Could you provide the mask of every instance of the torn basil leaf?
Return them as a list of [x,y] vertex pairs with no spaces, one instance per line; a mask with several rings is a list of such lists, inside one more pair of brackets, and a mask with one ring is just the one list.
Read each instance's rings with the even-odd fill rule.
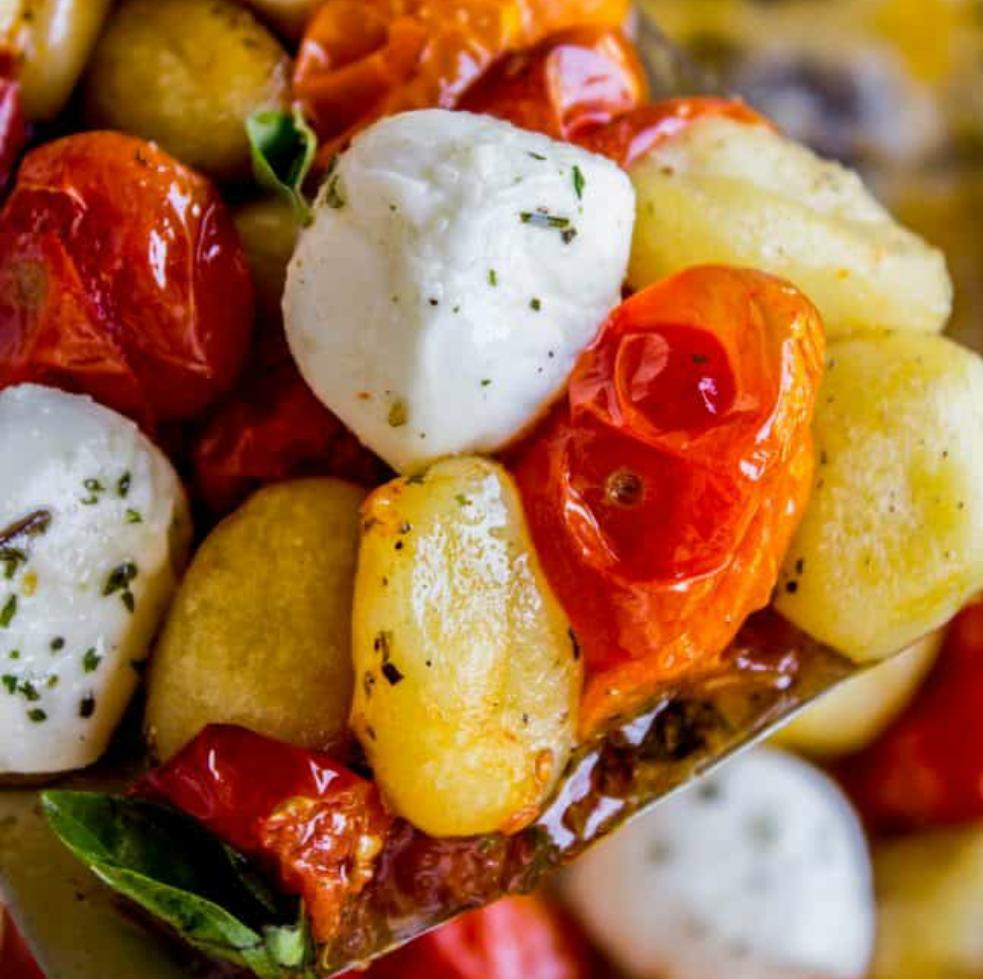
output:
[[245,858],[178,810],[139,798],[90,792],[46,791],[40,796],[47,821],[60,841],[102,881],[175,930],[179,936],[206,955],[252,970],[261,979],[309,979],[313,976],[314,949],[305,914],[296,901],[279,895],[249,865]]
[[317,150],[317,137],[304,118],[298,106],[291,112],[268,110],[258,111],[247,118],[246,127],[251,153],[254,178],[260,186],[277,194],[289,201],[298,217],[304,224],[309,223],[311,216],[310,207],[301,189],[311,167]]

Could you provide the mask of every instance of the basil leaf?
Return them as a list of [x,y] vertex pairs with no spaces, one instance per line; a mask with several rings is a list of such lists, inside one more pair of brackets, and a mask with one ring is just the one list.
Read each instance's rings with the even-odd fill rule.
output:
[[290,924],[296,902],[281,899],[249,865],[245,858],[180,811],[142,799],[87,792],[46,791],[41,796],[44,812],[54,833],[98,878],[174,929],[185,940],[207,955],[250,969],[263,979],[284,979],[288,976],[308,976],[306,968],[313,960],[314,951],[302,907],[298,923]]
[[311,216],[310,208],[302,193],[302,187],[315,157],[317,146],[316,135],[304,119],[298,106],[291,113],[273,110],[258,111],[247,118],[246,127],[251,153],[254,177],[259,185],[284,197],[293,207],[299,219],[306,224],[310,222]]

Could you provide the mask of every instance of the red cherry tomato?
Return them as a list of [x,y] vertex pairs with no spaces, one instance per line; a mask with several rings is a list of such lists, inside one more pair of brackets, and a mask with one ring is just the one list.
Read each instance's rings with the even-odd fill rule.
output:
[[16,81],[0,77],[0,193],[4,190],[12,173],[17,160],[27,141],[26,123],[22,112],[19,85]]
[[335,476],[368,486],[377,485],[386,479],[388,470],[380,460],[360,444],[344,425],[313,395],[290,359],[271,366],[248,371],[231,396],[218,407],[198,438],[193,451],[195,484],[199,496],[214,514],[228,513],[259,486],[292,477],[316,475]]
[[523,128],[540,132],[555,139],[576,142],[588,132],[643,104],[647,97],[648,88],[643,68],[632,45],[619,31],[601,27],[581,27],[553,35],[534,48],[507,56],[468,91],[460,105],[461,109],[503,118]]
[[345,903],[371,880],[375,861],[391,823],[374,784],[355,775],[326,754],[302,749],[229,725],[209,725],[170,761],[147,774],[135,788],[136,793],[170,801],[241,852],[258,858],[275,868],[286,891],[303,896],[316,938],[326,940],[336,932]]
[[246,263],[232,220],[211,184],[152,145],[136,138],[108,132],[87,132],[48,143],[31,152],[23,161],[13,190],[0,215],[0,387],[31,380],[83,392],[153,428],[156,423],[188,419],[201,411],[234,381],[248,345],[253,313],[253,293]]
[[590,130],[577,141],[587,149],[605,156],[627,168],[650,152],[657,145],[681,131],[696,120],[713,117],[724,118],[750,125],[760,125],[774,128],[771,122],[739,100],[714,97],[696,96],[659,101],[633,110],[602,127]]
[[817,311],[794,287],[762,273],[717,267],[691,269],[638,293],[615,310],[574,368],[566,399],[533,437],[517,449],[513,463],[540,559],[579,639],[588,671],[580,724],[586,734],[614,715],[640,706],[668,681],[685,671],[712,666],[748,614],[768,601],[780,564],[809,492],[813,460],[809,425],[822,368],[823,328]]
[[983,819],[983,611],[983,600],[964,610],[954,621],[936,665],[913,702],[874,743],[838,765],[838,775],[871,829],[880,832],[902,831]]
[[17,930],[9,914],[0,907],[0,975],[5,979],[46,979],[22,937]]
[[[535,897],[512,897],[459,917],[374,963],[367,972],[367,979],[586,979],[588,972],[583,946],[566,922],[542,899]],[[348,979],[356,979],[357,973],[347,973]]]

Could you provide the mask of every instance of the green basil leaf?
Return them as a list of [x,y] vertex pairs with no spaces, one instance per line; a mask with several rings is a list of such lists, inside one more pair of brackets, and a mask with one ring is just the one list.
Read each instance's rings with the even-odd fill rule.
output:
[[251,153],[254,177],[259,185],[285,198],[293,206],[298,217],[305,224],[311,220],[311,210],[302,192],[303,184],[313,163],[317,148],[317,137],[304,118],[298,106],[291,112],[265,110],[257,112],[247,118],[246,127]]
[[296,902],[282,899],[249,866],[245,858],[181,812],[143,799],[86,792],[46,791],[41,798],[47,821],[60,840],[101,880],[174,929],[185,940],[211,957],[252,969],[261,979],[307,976],[306,968],[313,960],[313,948],[302,907],[298,923],[291,923]]

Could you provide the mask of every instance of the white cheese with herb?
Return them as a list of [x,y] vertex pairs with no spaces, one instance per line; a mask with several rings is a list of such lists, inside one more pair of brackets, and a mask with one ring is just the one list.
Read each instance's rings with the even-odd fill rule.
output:
[[26,383],[0,392],[0,768],[0,773],[45,773],[79,768],[98,759],[134,691],[150,642],[175,586],[187,549],[189,526],[183,489],[169,462],[132,422],[84,397]]
[[489,117],[439,109],[395,115],[372,126],[339,158],[316,200],[313,224],[303,232],[289,270],[284,300],[285,323],[293,355],[313,391],[370,447],[398,470],[407,471],[446,454],[498,450],[528,427],[562,389],[575,360],[620,298],[634,223],[634,191],[625,173],[606,159]]
[[638,819],[577,860],[565,876],[564,888],[573,908],[598,942],[629,975],[642,979],[861,979],[866,973],[872,950],[875,921],[869,856],[859,822],[837,787],[816,769],[789,755],[762,749],[745,754]]

